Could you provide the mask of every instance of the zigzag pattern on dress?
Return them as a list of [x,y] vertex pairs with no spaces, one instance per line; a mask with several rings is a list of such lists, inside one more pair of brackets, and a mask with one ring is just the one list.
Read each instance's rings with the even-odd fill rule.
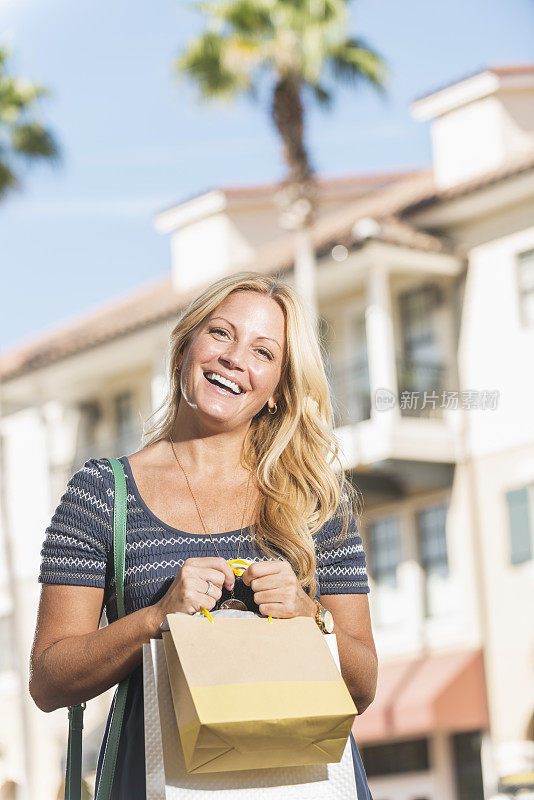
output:
[[360,545],[351,545],[326,552],[320,551],[317,552],[317,560],[323,562],[329,559],[333,561],[338,560],[342,557],[359,553],[363,553],[363,545],[359,544]]
[[76,503],[71,501],[64,496],[61,501],[61,504],[56,511],[50,527],[56,525],[65,524],[61,521],[65,515],[69,522],[71,518],[67,512],[69,507],[73,509],[82,517],[89,517],[96,521],[98,527],[103,527],[110,532],[112,531],[112,519],[107,520],[93,512],[89,509]]
[[[164,539],[157,539],[133,542],[126,542],[126,550],[132,550],[136,551],[149,548],[172,545],[187,545],[196,544],[200,542],[206,542],[211,545],[211,541],[202,535],[192,535],[188,536],[174,536]],[[225,536],[225,543],[237,544],[239,541],[239,535],[226,536],[226,534],[212,534],[212,536]],[[251,537],[248,533],[242,537],[242,541],[251,541]],[[162,529],[154,529],[159,531]]]
[[92,459],[86,461],[80,471],[81,472],[89,474],[94,476],[98,478],[102,483],[102,476],[100,471],[94,467],[90,466]]
[[104,512],[109,516],[111,512],[111,507],[99,498],[95,496],[87,489],[70,483],[68,486],[67,494],[71,494],[89,503]]
[[42,561],[42,566],[43,570],[48,565],[55,566],[59,566],[63,565],[69,567],[78,566],[88,568],[97,568],[98,570],[105,569],[105,562],[88,559],[63,556],[65,557],[45,556]]
[[[365,591],[360,593],[365,593],[369,592],[369,585],[366,579],[365,581],[336,582],[330,583],[321,588],[330,590],[334,589],[349,590],[353,590],[356,588],[364,588]],[[324,591],[320,592],[324,594]]]
[[[114,499],[114,487],[107,487],[106,490],[106,495],[110,498],[111,504],[112,505],[113,505]],[[136,499],[134,495],[128,492],[127,493],[127,502],[132,503],[136,503]]]
[[52,533],[48,533],[46,538],[50,541],[55,541],[60,542],[92,552],[92,546],[87,542],[83,541],[77,537],[71,536]]
[[342,574],[344,578],[349,575],[367,575],[366,567],[362,566],[337,565],[318,567],[318,572],[323,578],[332,575],[338,575]]
[[134,575],[153,570],[164,569],[170,567],[174,568],[183,566],[185,559],[174,560],[135,565],[126,569],[125,572],[125,576]]

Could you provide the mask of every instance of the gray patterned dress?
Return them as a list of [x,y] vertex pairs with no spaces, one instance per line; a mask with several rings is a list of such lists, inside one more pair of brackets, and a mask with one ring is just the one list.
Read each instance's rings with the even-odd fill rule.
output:
[[[117,613],[112,554],[114,481],[111,467],[105,459],[90,459],[70,478],[46,532],[41,554],[40,582],[98,587],[103,589],[107,618],[110,623],[117,619]],[[166,592],[186,558],[216,556],[209,535],[190,535],[163,522],[146,505],[137,488],[127,456],[122,456],[127,488],[127,518],[125,564],[125,611],[130,613],[157,602]],[[353,516],[349,530],[343,543],[336,548],[336,519],[330,520],[315,536],[316,546],[318,595],[369,592],[365,556],[355,520]],[[113,800],[145,800],[144,720],[142,664],[131,675],[113,787]],[[211,534],[223,558],[235,558],[240,530]],[[265,555],[254,546],[252,525],[243,529],[240,557],[264,561]],[[352,738],[358,800],[371,797],[358,751]],[[234,595],[243,599],[251,610],[258,610],[254,603],[251,590],[237,579]],[[111,713],[111,709],[96,769],[98,780]]]

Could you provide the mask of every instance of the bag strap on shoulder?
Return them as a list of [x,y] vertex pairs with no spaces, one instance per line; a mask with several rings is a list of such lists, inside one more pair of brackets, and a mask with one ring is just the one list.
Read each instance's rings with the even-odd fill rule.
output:
[[[113,546],[117,610],[117,618],[125,617],[124,589],[127,500],[126,481],[123,466],[119,459],[107,458],[112,468],[114,477]],[[113,703],[111,721],[106,742],[96,800],[110,800],[129,682],[129,675],[119,683]],[[87,704],[83,703],[69,708],[69,728],[65,786],[65,800],[81,800],[83,712]]]

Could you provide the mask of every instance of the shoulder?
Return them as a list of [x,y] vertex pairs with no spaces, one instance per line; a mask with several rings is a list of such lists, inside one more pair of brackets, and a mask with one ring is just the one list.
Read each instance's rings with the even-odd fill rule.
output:
[[[89,491],[93,491],[105,496],[109,496],[109,491],[113,486],[113,471],[109,461],[105,458],[91,458],[84,462],[83,466],[78,469],[72,476],[68,482],[67,487],[72,486],[84,487]],[[113,492],[111,492],[111,501],[113,498]]]
[[340,543],[345,543],[349,540],[360,539],[358,525],[354,514],[350,504],[341,502],[338,506],[335,513],[328,519],[314,535],[316,549],[322,551],[326,549],[337,547]]
[[77,509],[79,513],[104,523],[110,522],[113,509],[114,495],[114,481],[112,467],[105,458],[90,458],[79,469],[74,472],[68,481],[58,508],[73,506]]

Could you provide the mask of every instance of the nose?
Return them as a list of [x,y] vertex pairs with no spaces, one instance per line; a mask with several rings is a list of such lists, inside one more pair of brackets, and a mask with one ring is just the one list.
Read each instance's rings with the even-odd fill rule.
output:
[[234,348],[227,351],[219,356],[219,360],[229,369],[235,369],[243,371],[243,367],[241,365],[241,357],[240,353]]
[[227,341],[225,346],[219,356],[219,360],[229,369],[235,369],[243,371],[246,360],[246,344],[235,339],[232,341]]

